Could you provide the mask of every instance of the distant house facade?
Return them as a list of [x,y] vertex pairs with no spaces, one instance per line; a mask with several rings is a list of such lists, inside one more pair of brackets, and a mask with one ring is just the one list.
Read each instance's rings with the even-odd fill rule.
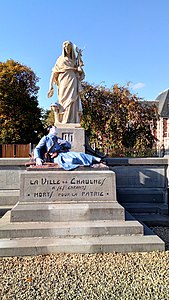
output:
[[150,101],[140,101],[147,104],[151,106],[153,104],[157,106],[159,115],[159,118],[157,122],[157,129],[154,129],[153,124],[151,130],[152,130],[152,134],[157,138],[156,148],[157,150],[158,156],[163,156],[166,154],[168,154],[169,156],[169,89],[166,90],[159,94],[156,100]]
[[157,105],[160,118],[159,119],[157,122],[157,127],[156,136],[158,140],[157,143],[157,149],[159,153],[159,156],[163,156],[165,154],[169,154],[169,89],[167,89],[158,95],[158,96],[154,102]]

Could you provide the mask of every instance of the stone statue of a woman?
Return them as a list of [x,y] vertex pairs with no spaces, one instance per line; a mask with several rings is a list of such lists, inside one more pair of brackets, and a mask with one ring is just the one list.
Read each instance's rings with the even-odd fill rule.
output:
[[62,119],[57,118],[59,122],[64,124],[67,123],[80,123],[80,115],[82,112],[82,108],[80,96],[81,86],[81,82],[85,76],[84,72],[82,68],[83,64],[82,57],[82,51],[76,47],[77,57],[76,56],[72,42],[66,41],[63,44],[62,55],[58,58],[54,67],[52,70],[48,95],[48,97],[52,97],[54,93],[54,89],[53,84],[56,84],[58,89],[58,97],[59,111],[59,115],[62,115]]

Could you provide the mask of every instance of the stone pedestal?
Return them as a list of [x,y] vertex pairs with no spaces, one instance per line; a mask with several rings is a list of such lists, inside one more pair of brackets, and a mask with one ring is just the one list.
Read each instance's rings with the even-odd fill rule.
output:
[[143,226],[137,221],[132,219],[128,220],[125,219],[125,209],[117,202],[116,195],[116,180],[114,171],[102,169],[88,168],[80,170],[80,168],[76,171],[53,170],[49,171],[25,171],[21,173],[20,200],[10,213],[4,216],[0,222],[0,256],[15,256],[47,254],[60,252],[73,253],[85,253],[112,252],[116,251],[121,252],[142,251],[165,250],[164,242],[156,236],[149,235],[145,237]]
[[21,174],[20,202],[33,203],[41,202],[45,203],[46,202],[54,203],[63,202],[90,202],[96,201],[99,202],[117,202],[116,197],[116,190],[115,173],[109,170],[103,170],[99,171],[92,168],[86,168],[91,170],[79,171],[66,171],[62,170],[52,171],[26,171]]
[[58,136],[70,142],[71,144],[71,151],[84,152],[85,152],[85,132],[81,125],[79,124],[69,123],[71,124],[57,124],[58,132]]

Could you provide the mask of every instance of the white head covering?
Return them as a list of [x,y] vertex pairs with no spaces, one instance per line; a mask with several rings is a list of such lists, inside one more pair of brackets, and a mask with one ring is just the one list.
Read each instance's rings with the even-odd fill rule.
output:
[[72,43],[69,41],[64,41],[63,44],[62,54],[64,57],[67,56],[65,50],[65,46],[66,44],[70,44],[71,46],[71,51],[70,55],[72,60],[75,62],[76,62],[76,57],[74,49],[73,43]]
[[54,126],[53,125],[50,129],[49,133],[55,135],[59,134],[58,133],[58,128]]

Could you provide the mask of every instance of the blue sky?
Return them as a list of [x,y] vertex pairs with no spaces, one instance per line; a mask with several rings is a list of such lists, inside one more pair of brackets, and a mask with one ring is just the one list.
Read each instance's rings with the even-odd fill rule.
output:
[[50,104],[57,101],[57,90],[52,98],[48,99],[47,95],[51,70],[54,65],[56,60],[61,53],[63,41],[67,40],[71,41],[81,48],[85,47],[83,54],[85,76],[85,81],[98,85],[102,84],[109,87],[116,83],[120,85],[126,85],[127,82],[131,82],[131,92],[146,100],[154,100],[158,94],[169,87],[169,27],[168,23],[169,15],[169,0],[163,0],[84,0],[79,1],[75,0],[0,0],[0,61],[4,62],[11,58],[21,63],[30,67],[40,79],[39,84],[40,90],[38,96],[39,106],[49,110]]

